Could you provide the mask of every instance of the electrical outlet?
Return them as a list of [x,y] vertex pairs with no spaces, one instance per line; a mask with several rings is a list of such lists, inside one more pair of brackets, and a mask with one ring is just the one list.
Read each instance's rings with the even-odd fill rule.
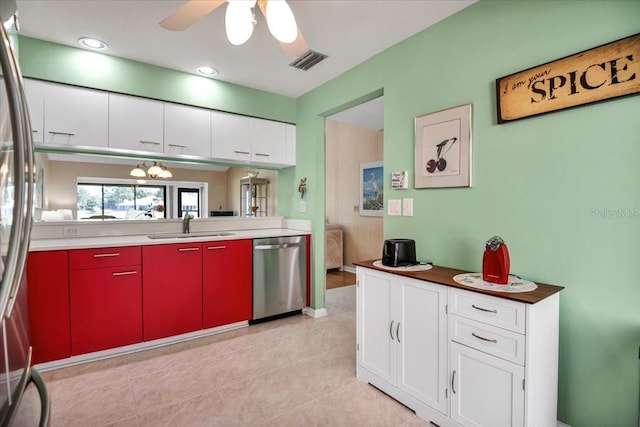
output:
[[75,236],[79,235],[79,231],[77,227],[69,226],[65,226],[63,231],[63,235],[66,236]]
[[299,204],[299,212],[302,213],[306,213],[307,211],[307,202],[305,201],[300,201]]

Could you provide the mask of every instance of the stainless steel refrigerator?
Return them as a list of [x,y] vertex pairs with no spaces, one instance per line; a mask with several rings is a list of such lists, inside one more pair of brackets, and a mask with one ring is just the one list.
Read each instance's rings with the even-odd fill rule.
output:
[[[20,71],[4,26],[0,24],[0,63],[1,67],[0,100],[0,273],[2,277],[0,287],[0,426],[47,426],[49,418],[49,400],[46,386],[37,370],[31,366],[31,352],[29,328],[29,313],[25,272],[25,265],[29,245],[33,211],[34,157],[28,111],[23,91]],[[15,3],[10,0],[1,0],[0,17],[8,19],[6,6],[12,2],[14,8],[10,13],[15,14]]]

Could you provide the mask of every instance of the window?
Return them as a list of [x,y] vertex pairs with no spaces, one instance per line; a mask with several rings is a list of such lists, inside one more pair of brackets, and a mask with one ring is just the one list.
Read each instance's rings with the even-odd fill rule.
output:
[[195,218],[199,218],[200,206],[200,190],[193,188],[178,188],[178,210],[179,218],[184,218],[184,214],[191,214]]
[[77,219],[148,219],[165,218],[166,194],[165,186],[117,184],[77,183]]

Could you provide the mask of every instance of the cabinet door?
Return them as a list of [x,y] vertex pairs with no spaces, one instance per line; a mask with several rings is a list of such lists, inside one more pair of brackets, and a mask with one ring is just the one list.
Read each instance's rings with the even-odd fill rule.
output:
[[286,124],[286,154],[285,165],[296,165],[296,126],[291,124]]
[[419,400],[446,415],[447,409],[446,389],[448,385],[447,377],[447,317],[446,313],[447,293],[446,287],[429,283],[429,282],[398,278],[393,290],[399,293],[400,314],[395,332],[398,348],[397,364],[398,368],[397,387]]
[[44,99],[45,83],[37,80],[24,79],[24,88],[27,105],[29,112],[31,125],[33,142],[36,144],[42,144],[44,140]]
[[232,241],[222,241],[203,243],[203,328],[209,328],[252,319],[252,267],[251,263],[252,249],[252,240],[236,240]]
[[144,340],[147,341],[194,331],[202,329],[202,243],[185,243],[162,245],[144,246],[142,250],[143,266],[143,310]]
[[52,84],[45,84],[45,103],[44,107],[45,127],[44,143],[71,146],[89,146],[108,147],[108,94],[104,92],[75,87]]
[[27,276],[31,339],[31,343],[33,350],[33,363],[39,363],[71,357],[71,347],[70,330],[68,252],[64,251],[29,252],[27,263]]
[[142,309],[141,270],[140,265],[79,270],[70,271],[71,343],[72,354],[76,355],[96,351],[142,342]]
[[260,163],[276,165],[281,165],[286,163],[286,129],[285,124],[277,122],[262,119],[252,118],[251,121],[252,132],[251,159],[252,163]]
[[213,111],[211,113],[212,134],[211,157],[216,159],[246,162],[251,161],[251,119],[248,117]]
[[483,427],[519,427],[524,425],[524,368],[520,366],[486,354],[477,350],[455,343],[451,343],[450,351],[451,359],[451,419],[465,426]]
[[164,110],[164,153],[170,155],[189,155],[209,158],[211,155],[211,120],[210,111],[205,109],[174,104],[169,103],[165,103]]
[[163,102],[116,94],[109,94],[109,148],[156,152],[162,153],[164,149],[163,142],[163,122],[164,106]]
[[357,356],[359,365],[392,384],[396,382],[396,346],[395,333],[397,324],[392,321],[392,282],[389,276],[368,270],[358,269],[357,310],[357,341],[359,345],[359,350]]

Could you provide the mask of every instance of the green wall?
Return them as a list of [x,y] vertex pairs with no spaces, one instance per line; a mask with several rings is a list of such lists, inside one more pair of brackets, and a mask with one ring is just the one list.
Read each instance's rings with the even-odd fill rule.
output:
[[[512,264],[511,271],[531,280],[566,286],[561,294],[559,390],[559,420],[576,427],[637,426],[640,376],[638,354],[640,334],[640,96],[627,97],[500,125],[496,124],[495,79],[640,32],[640,1],[482,1],[384,52],[297,100],[298,167],[286,172],[292,181],[308,176],[308,214],[298,213],[294,187],[282,205],[292,217],[313,219],[316,236],[322,233],[324,214],[324,138],[322,117],[357,100],[384,92],[384,161],[387,178],[391,171],[408,170],[413,177],[414,117],[470,102],[473,106],[473,188],[392,190],[385,181],[385,198],[414,198],[414,217],[384,217],[384,237],[410,237],[416,240],[418,257],[446,266],[479,272],[484,242],[493,235],[502,235],[509,247]],[[324,283],[323,239],[316,239],[313,247],[315,254],[315,284]],[[324,307],[323,286],[315,286],[314,307]]]
[[296,106],[295,99],[191,74],[185,73],[91,51],[66,46],[27,37],[19,36],[19,58],[21,70],[24,76],[46,80],[181,103],[284,122],[295,123]]

